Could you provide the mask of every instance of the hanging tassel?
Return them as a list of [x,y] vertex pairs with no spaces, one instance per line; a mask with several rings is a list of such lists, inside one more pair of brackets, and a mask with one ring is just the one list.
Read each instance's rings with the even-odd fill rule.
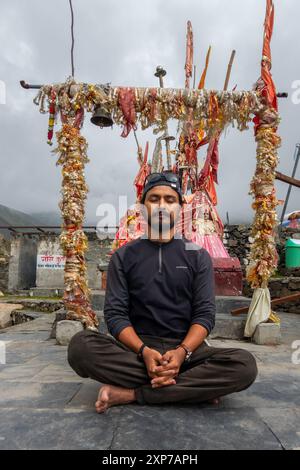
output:
[[51,92],[51,96],[49,106],[49,111],[48,130],[48,137],[47,144],[52,145],[53,132],[55,120],[56,110],[56,93],[54,89],[52,89]]

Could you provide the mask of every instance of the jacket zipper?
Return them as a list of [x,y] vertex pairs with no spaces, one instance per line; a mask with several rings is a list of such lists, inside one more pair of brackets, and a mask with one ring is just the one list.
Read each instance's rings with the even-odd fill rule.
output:
[[159,248],[159,273],[162,273],[162,247],[160,243]]

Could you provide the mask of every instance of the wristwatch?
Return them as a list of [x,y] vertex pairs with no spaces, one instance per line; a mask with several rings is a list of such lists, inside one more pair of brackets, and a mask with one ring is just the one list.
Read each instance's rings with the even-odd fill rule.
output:
[[186,353],[186,355],[184,361],[185,362],[189,362],[192,354],[192,351],[183,343],[182,343],[177,346],[176,346],[175,350],[176,349],[180,347],[184,349]]
[[143,343],[140,348],[137,354],[137,357],[141,360],[143,360],[143,351],[146,346],[144,343]]

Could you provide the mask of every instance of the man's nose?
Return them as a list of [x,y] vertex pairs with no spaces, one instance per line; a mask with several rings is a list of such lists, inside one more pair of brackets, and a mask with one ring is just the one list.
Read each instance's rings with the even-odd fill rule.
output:
[[166,204],[163,198],[162,197],[159,201],[159,207],[160,209],[164,209],[166,208]]

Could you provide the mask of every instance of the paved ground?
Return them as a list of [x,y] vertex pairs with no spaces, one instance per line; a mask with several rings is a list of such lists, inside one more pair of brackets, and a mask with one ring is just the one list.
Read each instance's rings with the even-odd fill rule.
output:
[[259,346],[242,342],[214,340],[210,343],[217,346],[231,346],[247,348],[255,354],[259,367],[259,376],[255,384],[247,391],[224,398],[220,406],[173,405],[145,406],[134,404],[109,409],[105,415],[99,415],[94,412],[94,404],[99,384],[76,376],[67,364],[65,347],[56,345],[54,340],[48,340],[54,314],[45,314],[39,319],[0,331],[0,340],[6,343],[6,365],[0,365],[0,449],[134,449],[161,450],[184,449],[190,450],[203,449],[300,449],[300,365],[292,364],[292,342],[300,339],[300,316],[282,314],[283,324],[283,344],[276,347]]

